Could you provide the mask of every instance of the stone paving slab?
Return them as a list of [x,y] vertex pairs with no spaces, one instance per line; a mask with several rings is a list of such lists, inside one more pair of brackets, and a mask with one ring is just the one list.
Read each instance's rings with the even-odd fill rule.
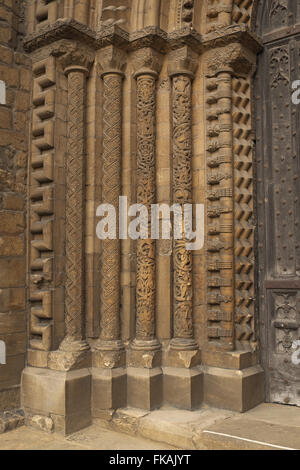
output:
[[118,410],[109,421],[104,419],[98,421],[101,426],[165,443],[176,447],[180,446],[186,450],[245,449],[257,450],[262,449],[268,450],[285,448],[292,449],[300,449],[300,408],[279,405],[263,404],[248,412],[243,414],[208,407],[204,407],[197,411],[184,411],[166,407],[157,411],[149,412],[127,408]]
[[90,427],[67,437],[39,430],[26,426],[4,434],[0,435],[0,449],[61,450],[85,449],[108,450],[214,450],[222,449],[229,450],[281,450],[295,449],[300,450],[300,408],[278,405],[264,404],[246,413],[242,414],[206,407],[194,412],[178,410],[167,407],[160,410],[148,412],[131,408],[121,409],[112,415],[110,419],[99,419]]
[[30,427],[25,426],[4,434],[0,435],[0,450],[178,450],[163,443],[162,444],[141,438],[134,437],[101,428],[96,424],[84,430],[67,437],[42,431],[36,430]]

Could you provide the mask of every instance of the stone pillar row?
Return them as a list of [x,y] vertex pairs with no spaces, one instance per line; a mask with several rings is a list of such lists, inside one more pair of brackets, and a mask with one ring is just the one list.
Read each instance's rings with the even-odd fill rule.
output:
[[[253,390],[257,387],[258,392],[248,403],[260,402],[263,375],[251,352],[234,352],[234,264],[233,199],[234,191],[231,77],[235,70],[237,57],[244,57],[244,51],[230,48],[224,59],[225,65],[231,60],[230,71],[222,65],[224,48],[218,53],[219,60],[215,61],[215,49],[207,59],[209,93],[207,104],[208,121],[218,120],[218,125],[208,129],[208,136],[220,135],[219,141],[207,142],[207,152],[216,154],[214,158],[207,157],[207,162],[212,171],[208,173],[209,197],[213,197],[210,186],[220,185],[216,193],[224,206],[209,208],[208,218],[217,213],[220,220],[209,229],[209,253],[220,253],[214,265],[220,275],[208,275],[208,340],[219,350],[203,351],[203,365],[193,329],[193,253],[186,249],[187,235],[181,240],[173,240],[173,329],[169,347],[163,348],[156,336],[156,242],[150,239],[136,241],[136,308],[134,337],[126,349],[121,338],[121,243],[119,239],[102,241],[100,296],[100,337],[88,343],[85,330],[85,242],[84,238],[86,169],[86,95],[87,79],[96,54],[87,48],[65,39],[52,50],[53,69],[62,84],[64,103],[50,112],[67,122],[67,135],[59,141],[59,151],[64,143],[62,163],[54,168],[53,174],[65,174],[65,264],[58,273],[64,272],[65,291],[59,302],[51,302],[52,291],[45,292],[47,276],[40,292],[31,301],[40,302],[33,312],[36,318],[47,318],[47,324],[36,321],[31,346],[34,350],[35,363],[30,362],[23,373],[22,386],[23,405],[28,416],[34,414],[45,416],[52,420],[54,428],[65,433],[73,432],[90,424],[92,417],[111,420],[114,410],[128,406],[149,410],[159,408],[164,402],[179,408],[191,410],[199,407],[202,402],[242,411],[249,407],[242,393],[246,381],[251,381]],[[199,55],[181,43],[178,49],[168,52],[168,66],[171,88],[172,146],[172,204],[193,204],[193,134],[192,111],[193,82],[199,61]],[[156,173],[156,139],[157,83],[164,57],[152,47],[144,47],[131,52],[131,63],[134,68],[133,88],[136,93],[136,136],[136,202],[149,208],[157,202]],[[127,54],[120,46],[108,45],[97,51],[100,77],[103,83],[103,105],[102,114],[103,146],[101,155],[102,171],[102,203],[112,204],[117,210],[121,194],[123,83]],[[59,348],[50,341],[51,328],[58,324],[55,306],[64,305],[64,316],[59,317],[62,325],[58,335]],[[37,238],[33,241],[41,247],[42,259],[49,271],[52,260],[42,253],[50,254],[50,235],[49,244],[42,244]],[[40,147],[39,161],[47,169],[47,155],[51,142],[43,141]],[[55,81],[52,75],[46,81],[39,76],[46,66],[42,63],[37,71],[38,79],[52,91]],[[232,380],[238,382],[236,395],[231,396]],[[46,225],[39,224],[44,236],[48,234]],[[44,103],[41,95],[37,103]],[[45,128],[44,139],[49,137]],[[223,70],[215,70],[221,64]],[[45,315],[46,305],[50,311]]]
[[[101,277],[101,332],[93,358],[93,415],[101,417],[105,411],[127,405],[145,409],[159,408],[163,401],[163,379],[165,383],[164,399],[170,403],[190,409],[202,401],[202,374],[192,368],[199,364],[199,349],[193,337],[193,317],[192,253],[186,250],[187,239],[174,242],[173,256],[174,274],[174,324],[171,345],[164,362],[167,366],[163,375],[161,346],[156,336],[156,240],[144,239],[136,242],[136,313],[135,336],[129,347],[125,358],[124,348],[120,340],[120,240],[106,240],[102,242]],[[137,204],[143,204],[150,214],[152,204],[156,203],[156,84],[162,65],[162,56],[151,48],[143,48],[134,53],[133,62],[135,67],[136,93],[136,119],[137,123],[136,142],[137,153],[136,170]],[[173,203],[181,204],[192,203],[192,83],[198,60],[187,47],[171,55],[170,76],[172,83],[173,159]],[[122,135],[121,117],[122,113],[122,84],[124,57],[120,49],[110,46],[101,51],[100,58],[104,90],[103,105],[103,186],[102,201],[118,207],[118,198],[122,193],[120,174],[122,155],[121,149]],[[149,220],[148,234],[151,233]],[[181,62],[185,64],[182,69]]]

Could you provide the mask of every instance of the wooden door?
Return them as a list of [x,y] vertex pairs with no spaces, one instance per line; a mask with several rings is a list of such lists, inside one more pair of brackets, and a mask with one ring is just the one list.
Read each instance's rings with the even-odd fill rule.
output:
[[300,406],[300,218],[300,121],[299,117],[300,107],[292,103],[293,82],[300,79],[300,0],[271,0],[262,2],[257,19],[257,32],[264,42],[264,51],[260,56],[254,91],[256,115],[257,220],[258,264],[258,316],[260,323],[260,339],[263,365],[266,373],[266,395],[268,401]]

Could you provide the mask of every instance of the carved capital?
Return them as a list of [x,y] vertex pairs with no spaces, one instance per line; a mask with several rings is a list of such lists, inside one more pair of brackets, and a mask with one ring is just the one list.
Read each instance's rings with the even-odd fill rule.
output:
[[234,43],[226,46],[210,50],[207,55],[206,66],[206,74],[209,78],[225,72],[245,77],[254,73],[256,66],[256,54],[243,46],[242,44]]
[[88,75],[91,67],[94,61],[94,53],[88,49],[84,48],[77,44],[66,41],[62,41],[57,48],[53,48],[52,55],[58,57],[61,64],[65,73],[67,74],[72,71],[77,70],[84,72]]
[[183,47],[170,52],[169,57],[168,72],[170,76],[181,75],[190,75],[193,79],[198,67],[199,59],[198,54],[193,51],[190,47],[186,46]]
[[114,73],[122,75],[126,65],[126,60],[127,56],[126,52],[119,48],[113,45],[110,45],[100,50],[99,53],[98,58],[100,73],[102,77],[109,73]]
[[142,48],[138,50],[133,53],[133,64],[135,71],[135,78],[141,75],[146,74],[152,75],[158,77],[161,70],[162,64],[162,55],[151,48],[147,47],[148,48]]

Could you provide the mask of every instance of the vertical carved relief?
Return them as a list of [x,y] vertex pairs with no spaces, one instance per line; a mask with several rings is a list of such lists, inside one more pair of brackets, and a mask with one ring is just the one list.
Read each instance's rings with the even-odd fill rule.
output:
[[253,217],[253,145],[251,111],[251,78],[233,78],[233,129],[235,188],[235,263],[236,275],[235,279],[236,299],[236,346],[239,350],[257,347],[255,334],[254,307],[254,232],[255,228]]
[[[208,243],[207,288],[208,318],[208,345],[214,348],[232,351],[236,347],[247,349],[255,342],[254,334],[253,277],[253,256],[254,246],[252,218],[253,209],[251,124],[249,102],[249,79],[233,78],[238,72],[239,63],[245,59],[243,72],[251,76],[255,55],[246,56],[242,46],[232,45],[211,51],[207,60],[208,72],[206,81],[207,97],[206,119],[207,123],[207,180],[208,186],[207,209]],[[219,201],[217,211],[215,201]]]
[[272,402],[277,402],[300,406],[299,392],[300,374],[298,361],[297,346],[295,347],[299,339],[300,327],[299,302],[299,291],[295,290],[271,290],[269,295],[271,310],[270,308],[271,320],[269,337],[270,343],[269,347],[270,394],[270,398]]
[[[192,121],[192,83],[197,64],[195,59],[187,47],[175,52],[174,57],[170,56],[169,73],[172,79],[172,109],[173,131],[173,203],[180,204],[183,209],[183,204],[192,204]],[[193,334],[193,300],[192,253],[186,249],[187,239],[185,233],[182,240],[174,240],[173,260],[174,278],[174,300],[173,339],[170,346],[175,349],[197,349]],[[184,62],[186,67],[181,68]]]
[[[229,350],[234,349],[234,331],[233,327],[234,305],[234,250],[233,223],[233,155],[232,132],[232,94],[231,73],[221,71],[226,69],[224,58],[220,63],[214,56],[213,61],[217,64],[215,73],[208,75],[206,83],[207,97],[206,101],[207,105],[206,113],[207,125],[207,182],[208,186],[207,209],[208,244],[207,279],[208,328],[208,343],[211,347]],[[225,48],[220,52],[225,58],[227,52]],[[216,200],[220,209],[215,214]],[[209,65],[213,66],[213,62]]]
[[84,235],[84,227],[85,161],[85,107],[86,79],[92,59],[86,51],[73,51],[67,53],[62,60],[65,72],[68,78],[68,126],[66,168],[66,272],[65,295],[65,316],[66,336],[60,347],[61,350],[82,350],[88,347],[84,339]]
[[[155,156],[155,142],[156,134],[155,125],[156,97],[156,76],[151,74],[142,74],[137,77],[137,203],[145,205],[150,213],[151,204],[155,203],[156,194],[155,187],[155,171],[156,167]],[[153,340],[155,335],[155,240],[137,240],[137,268],[136,301],[137,316],[136,321],[136,338],[139,340]]]
[[[102,199],[103,203],[113,205],[116,211],[117,227],[117,234],[119,230],[119,215],[118,210],[121,191],[122,136],[122,96],[123,68],[126,58],[123,53],[109,46],[106,50],[102,51],[101,60],[103,72],[102,76],[104,89],[103,104],[103,182]],[[112,347],[120,347],[120,286],[121,245],[119,240],[102,240],[101,313],[101,319],[100,326],[101,330],[99,347],[105,343],[106,349],[110,343]]]
[[[216,77],[207,79],[207,135],[208,139],[207,154],[208,171],[207,176],[208,187],[207,210],[208,244],[207,284],[208,316],[208,340],[210,344],[216,347],[229,350],[233,349],[233,327],[234,295],[233,284],[234,276],[233,253],[233,210],[232,165],[233,161],[232,152],[231,94],[231,75],[227,73],[220,73]],[[219,211],[215,212],[216,201],[217,199]]]
[[51,57],[34,64],[33,69],[33,103],[32,134],[31,176],[30,201],[30,232],[31,236],[30,251],[30,290],[29,294],[30,304],[30,348],[49,352],[53,344],[52,331],[53,307],[53,222],[54,215],[53,202],[53,190],[54,134],[55,98],[55,59]]
[[[135,75],[137,82],[137,203],[146,206],[150,217],[151,204],[156,203],[156,82],[160,68],[159,55],[150,49],[137,51],[135,59],[137,71]],[[159,344],[155,338],[155,295],[156,265],[155,261],[156,245],[155,240],[149,239],[138,239],[137,244],[136,291],[136,337],[133,347],[139,347],[158,348]],[[149,237],[151,232],[149,222]]]

